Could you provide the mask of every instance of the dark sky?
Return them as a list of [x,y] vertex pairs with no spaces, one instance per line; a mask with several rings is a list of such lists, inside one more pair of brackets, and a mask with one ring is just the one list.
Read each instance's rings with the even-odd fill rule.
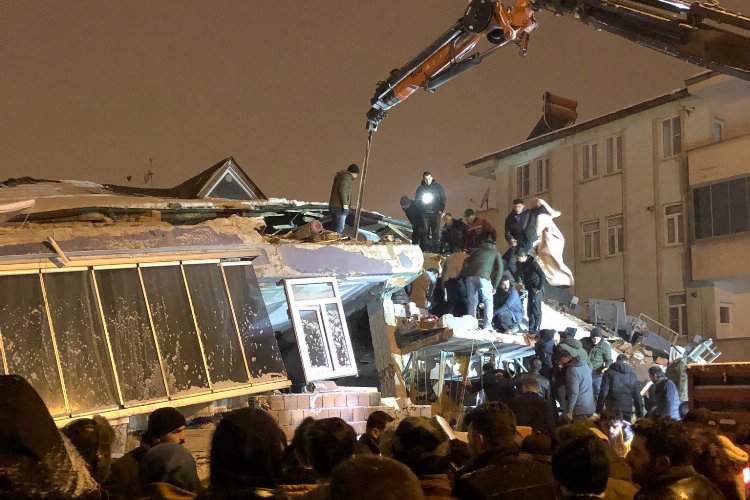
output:
[[[364,116],[377,83],[431,42],[461,15],[466,3],[458,0],[330,0],[282,2],[278,0],[167,1],[139,0],[122,1],[0,1],[0,177],[29,176],[127,184],[127,174],[140,184],[153,158],[153,187],[170,187],[232,154],[267,195],[327,202],[333,173],[363,158],[366,136]],[[541,95],[546,91],[579,100],[579,122],[683,86],[683,79],[702,70],[568,19],[541,13],[526,60],[519,57],[515,46],[505,47],[475,69],[431,94],[421,92],[393,110],[374,138],[365,207],[398,216],[398,198],[413,194],[423,170],[430,169],[447,190],[449,211],[464,210],[472,197],[478,201],[490,183],[467,176],[461,163],[522,141],[541,114]]]

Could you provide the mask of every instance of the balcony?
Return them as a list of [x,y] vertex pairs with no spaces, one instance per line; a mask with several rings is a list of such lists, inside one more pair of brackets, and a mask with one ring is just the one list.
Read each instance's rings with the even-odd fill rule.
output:
[[689,178],[689,186],[693,187],[728,179],[750,173],[750,164],[747,159],[750,148],[750,133],[730,139],[688,150]]

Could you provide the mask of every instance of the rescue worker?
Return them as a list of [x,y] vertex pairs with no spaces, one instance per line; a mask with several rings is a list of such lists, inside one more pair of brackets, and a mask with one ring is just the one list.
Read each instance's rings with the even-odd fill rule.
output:
[[438,251],[440,239],[440,219],[445,209],[446,203],[446,198],[445,193],[441,185],[435,181],[430,171],[424,171],[422,181],[415,194],[415,202],[419,205],[422,219],[420,248],[425,252],[434,252]]
[[351,164],[347,169],[336,173],[332,186],[329,204],[332,220],[331,227],[333,231],[343,234],[345,226],[346,219],[349,212],[351,202],[352,184],[353,180],[359,175],[360,170],[359,166],[355,164]]

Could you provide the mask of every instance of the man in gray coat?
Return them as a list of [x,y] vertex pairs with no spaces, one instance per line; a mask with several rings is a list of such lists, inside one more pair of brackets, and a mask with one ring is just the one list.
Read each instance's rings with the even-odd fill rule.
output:
[[493,308],[493,296],[501,280],[504,270],[502,258],[497,250],[494,240],[487,239],[474,250],[465,261],[461,273],[465,278],[467,291],[469,312],[471,316],[477,317],[477,308],[480,300],[484,307],[484,318],[480,325],[486,328],[492,328]]
[[561,355],[561,361],[566,366],[565,375],[565,384],[566,396],[563,417],[568,420],[587,419],[591,417],[595,411],[595,402],[592,384],[591,371],[588,365],[584,363],[579,359],[573,357],[569,351],[563,351]]

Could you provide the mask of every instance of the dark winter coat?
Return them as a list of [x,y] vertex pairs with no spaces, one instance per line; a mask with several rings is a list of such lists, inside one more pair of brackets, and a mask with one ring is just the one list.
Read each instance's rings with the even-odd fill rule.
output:
[[540,330],[540,339],[535,344],[535,354],[542,362],[542,367],[540,373],[545,376],[549,377],[553,368],[553,355],[555,347],[554,336],[554,331],[550,330]]
[[567,367],[565,371],[565,376],[566,398],[564,414],[574,416],[590,415],[595,412],[595,399],[593,393],[592,379],[591,372],[587,365],[580,360],[573,360]]
[[499,402],[508,404],[512,401],[516,394],[516,382],[505,377],[502,371],[498,370],[493,372],[485,372],[480,380],[473,381],[467,388],[468,392],[475,393],[484,390],[487,400],[491,402]]
[[526,250],[530,250],[537,237],[536,228],[536,211],[525,208],[521,214],[517,214],[513,211],[505,218],[505,238],[508,244],[511,244],[511,240],[514,239],[518,242],[518,246]]
[[570,353],[572,357],[576,358],[585,363],[591,370],[592,364],[588,355],[582,345],[580,341],[572,337],[567,337],[558,344],[558,349],[566,351]]
[[[182,490],[196,494],[200,489],[199,479],[197,473],[195,460],[189,450],[180,444],[168,442],[160,444],[150,449],[140,462],[140,476],[143,483],[152,486],[158,484],[169,484]],[[164,489],[158,486],[155,490]]]
[[589,354],[592,367],[592,372],[595,374],[601,374],[605,369],[611,365],[613,361],[612,356],[611,346],[607,340],[602,339],[598,344],[594,345]]
[[533,431],[543,433],[551,438],[554,437],[555,425],[555,412],[550,401],[541,397],[536,393],[525,393],[512,400],[510,406],[516,417],[516,425],[531,427]]
[[525,311],[524,307],[517,290],[512,285],[511,288],[506,292],[499,287],[494,297],[494,314],[508,313],[511,314],[515,323],[519,323],[524,319]]
[[[446,196],[442,187],[438,182],[434,181],[430,184],[428,184],[423,180],[418,188],[417,188],[415,196],[415,202],[420,208],[423,213],[429,213],[442,212],[445,210],[446,202]],[[422,195],[428,193],[432,195],[432,199],[428,204],[423,201]]]
[[517,262],[517,272],[520,279],[524,286],[527,290],[542,289],[546,284],[546,276],[537,261],[533,257],[529,257],[525,262]]
[[113,462],[111,466],[111,473],[105,481],[103,487],[107,492],[111,500],[123,500],[133,498],[137,498],[141,493],[144,486],[140,479],[139,471],[140,469],[140,463],[150,448],[144,444],[127,453]]
[[497,230],[486,220],[479,217],[475,217],[474,221],[467,226],[466,241],[465,246],[468,252],[479,246],[480,243],[489,239],[495,242],[497,241]]
[[654,396],[654,400],[652,411],[652,416],[658,416],[669,417],[676,420],[680,420],[679,410],[680,402],[678,391],[676,386],[673,381],[665,377],[655,383]]
[[380,455],[381,451],[378,443],[368,434],[364,432],[359,438],[355,446],[354,454],[359,454]]
[[352,174],[346,170],[344,170],[336,173],[332,187],[329,203],[329,207],[335,207],[342,208],[351,205],[351,197],[353,178]]
[[523,383],[523,380],[527,378],[533,378],[538,382],[539,388],[538,395],[544,399],[551,399],[550,388],[550,382],[548,378],[544,376],[540,373],[527,373],[518,375],[513,379],[516,383],[517,390],[520,391]]
[[502,500],[538,500],[555,498],[555,482],[550,466],[539,462],[526,455],[520,455],[516,445],[490,450],[484,453],[466,467],[455,481],[454,492],[454,497],[460,500],[481,500],[485,499]]
[[640,394],[640,385],[634,373],[628,364],[624,362],[616,362],[611,364],[608,370],[604,372],[602,379],[601,386],[597,401],[597,413],[602,414],[604,407],[618,410],[622,413],[631,414],[634,406],[636,415],[639,418],[644,415],[644,407],[642,398]]
[[681,499],[700,500],[720,500],[724,498],[716,486],[704,476],[696,472],[692,466],[676,466],[670,468],[667,472],[655,478],[647,484],[641,487],[634,500],[677,500]]
[[451,253],[465,249],[467,226],[461,219],[454,218],[451,224],[444,226],[441,232],[441,240],[440,249],[442,253]]
[[409,222],[412,226],[412,238],[411,240],[412,244],[418,244],[421,238],[422,220],[422,215],[419,206],[414,200],[410,200],[409,206],[405,208],[401,206]]
[[419,477],[420,482],[425,500],[450,500],[452,497],[452,485],[450,479],[447,474],[432,474]]
[[503,261],[495,245],[489,242],[485,242],[473,251],[465,261],[461,273],[462,276],[477,276],[489,280],[492,284],[493,289],[498,287],[501,278],[503,274]]

